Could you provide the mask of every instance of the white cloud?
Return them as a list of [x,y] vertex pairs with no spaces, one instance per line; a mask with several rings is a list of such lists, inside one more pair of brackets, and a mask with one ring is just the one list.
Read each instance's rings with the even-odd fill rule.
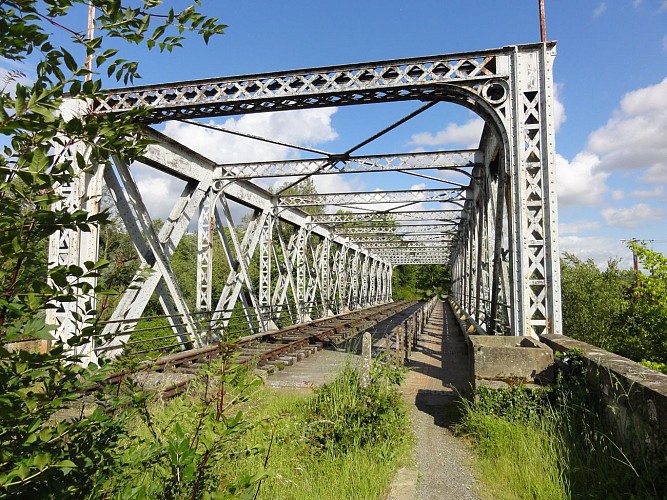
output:
[[606,2],[600,2],[593,12],[593,18],[597,18],[603,14],[607,9],[607,5]]
[[638,179],[646,183],[667,184],[667,169],[661,166],[654,166],[656,167],[651,167]]
[[567,118],[564,105],[560,98],[560,94],[562,93],[563,85],[564,84],[558,83],[554,85],[554,112],[555,124],[554,122],[555,132],[559,130],[561,125],[565,122]]
[[655,188],[647,190],[633,190],[630,194],[631,197],[644,199],[645,198],[658,198],[664,196],[664,188],[661,186],[656,186]]
[[664,215],[664,211],[650,206],[644,203],[640,203],[630,207],[614,208],[607,208],[602,210],[602,215],[605,219],[608,225],[630,229],[646,226],[651,221],[661,219]]
[[184,182],[174,177],[151,168],[144,165],[136,163],[132,165],[132,173],[142,198],[152,218],[166,220],[182,191]]
[[618,201],[623,200],[625,197],[625,192],[621,189],[617,190],[615,190],[611,192],[611,196],[613,200]]
[[667,77],[659,83],[627,93],[622,99],[620,108],[605,125],[591,134],[588,143],[588,149],[600,156],[600,169],[608,171],[638,168],[648,168],[652,170],[667,170],[667,142],[665,138],[667,127]]
[[601,204],[603,195],[609,190],[605,182],[609,173],[596,171],[600,159],[596,155],[586,152],[581,152],[570,162],[560,155],[556,154],[556,170],[558,199],[560,204],[564,206],[579,205],[591,206]]
[[562,253],[567,252],[572,254],[585,261],[591,259],[601,268],[605,268],[609,259],[621,259],[620,267],[629,268],[632,263],[632,258],[631,254],[621,241],[612,238],[595,236],[573,236],[559,237],[559,244]]
[[600,223],[596,221],[590,220],[581,220],[568,223],[559,223],[559,235],[570,234],[575,234],[586,233],[595,230],[599,229]]
[[473,148],[478,146],[484,124],[483,119],[475,117],[461,125],[451,122],[442,130],[434,134],[429,132],[423,132],[415,134],[411,137],[411,144],[419,146],[439,146],[452,145],[468,147],[472,145]]
[[[261,113],[226,119],[220,126],[232,130],[266,138],[281,142],[304,146],[314,146],[336,139],[338,135],[331,123],[332,116],[336,111],[336,107],[319,109]],[[212,130],[181,122],[166,122],[164,133],[212,160],[221,163],[234,163],[248,161],[261,161],[300,158],[300,153],[296,150],[277,145]],[[180,194],[180,187],[177,186],[178,180],[144,167],[137,172],[137,182],[151,214],[155,217],[164,218],[169,212],[173,203],[170,197]],[[352,190],[352,185],[340,176],[322,176],[314,179],[316,186],[320,192],[347,191]],[[267,188],[272,185],[276,187],[282,185],[289,180],[294,181],[297,177],[274,180],[266,179],[258,179],[257,184]]]
[[[301,146],[312,146],[336,139],[337,135],[331,124],[331,118],[337,108],[322,108],[318,109],[262,113],[246,115],[239,118],[229,118],[220,125],[224,128]],[[265,142],[242,137],[179,122],[168,122],[164,130],[165,134],[215,161],[222,163],[286,159],[300,157],[296,150]]]

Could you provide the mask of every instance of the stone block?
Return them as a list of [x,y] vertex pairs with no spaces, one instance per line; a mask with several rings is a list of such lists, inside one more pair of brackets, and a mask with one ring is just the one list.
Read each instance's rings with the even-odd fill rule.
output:
[[548,383],[553,382],[555,376],[553,355],[551,349],[544,346],[538,341],[530,337],[469,335],[472,377],[473,381],[481,379],[492,380],[500,380],[517,379],[532,382]]

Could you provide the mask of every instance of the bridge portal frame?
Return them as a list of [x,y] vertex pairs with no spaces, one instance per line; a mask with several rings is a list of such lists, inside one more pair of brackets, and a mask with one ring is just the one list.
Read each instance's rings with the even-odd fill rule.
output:
[[[157,232],[126,163],[114,158],[114,167],[98,168],[94,175],[82,174],[74,186],[62,186],[69,207],[85,207],[93,213],[101,193],[101,176],[113,193],[120,214],[142,260],[142,269],[153,273],[126,292],[104,331],[113,338],[109,343],[87,346],[85,353],[91,358],[116,348],[141,315],[150,295],[156,293],[166,314],[182,319],[171,324],[182,345],[196,345],[210,341],[197,330],[197,314],[209,311],[224,328],[236,306],[241,303],[250,328],[264,330],[276,327],[275,312],[294,308],[299,321],[310,318],[317,298],[324,314],[331,313],[334,301],[340,310],[390,300],[392,266],[449,261],[452,274],[452,296],[475,321],[491,333],[500,331],[501,322],[514,336],[561,332],[560,289],[555,173],[553,61],[556,54],[554,41],[483,51],[129,88],[109,91],[94,106],[94,113],[122,113],[140,106],[150,106],[144,132],[155,141],[140,160],[150,166],[186,181],[186,186],[167,223]],[[219,165],[153,130],[149,125],[171,119],[182,119],[408,100],[451,102],[466,107],[485,119],[485,127],[478,151],[438,152],[451,169],[472,168],[470,186],[449,188],[449,194],[432,197],[426,191],[412,201],[448,202],[445,212],[453,217],[439,219],[437,210],[414,216],[414,220],[453,221],[459,224],[454,244],[448,231],[439,252],[425,256],[389,242],[372,249],[350,235],[336,235],[334,229],[345,217],[326,216],[312,217],[294,205],[309,206],[306,197],[273,196],[242,177],[284,173],[289,164],[275,162],[271,167]],[[196,311],[189,311],[169,263],[169,258],[198,210],[198,266]],[[383,158],[341,158],[333,155],[321,163],[300,164],[294,174],[332,173],[332,165],[343,160],[348,171],[394,169],[423,168],[423,160],[393,153]],[[65,231],[52,237],[50,263],[82,263],[97,256],[98,235]],[[212,240],[217,231],[232,270],[212,312]],[[76,326],[73,313],[86,310],[85,298],[50,312],[48,320],[57,325],[61,338],[67,338]],[[241,242],[234,232],[221,229],[233,223],[228,200],[253,208],[255,214]],[[250,278],[247,264],[256,251],[260,259],[260,275],[257,284]],[[344,198],[346,203],[355,203],[355,196],[313,196],[313,205]],[[280,235],[284,224],[295,228],[287,243]],[[400,210],[384,210],[398,219],[406,217]],[[65,106],[84,113],[75,100]],[[294,298],[294,305],[286,303],[287,289]]]

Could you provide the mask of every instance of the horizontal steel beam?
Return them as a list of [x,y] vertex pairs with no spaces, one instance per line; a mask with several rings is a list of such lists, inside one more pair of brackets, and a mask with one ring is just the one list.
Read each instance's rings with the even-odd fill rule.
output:
[[446,189],[432,189],[397,191],[385,191],[318,194],[287,195],[278,197],[280,206],[312,206],[335,205],[391,203],[445,202],[452,202],[464,199],[461,188],[448,188]]
[[510,75],[510,59],[513,47],[508,48],[426,57],[391,60],[336,66],[228,77],[111,90],[97,101],[97,111],[102,113],[123,112],[142,106],[152,107],[146,120],[153,122],[175,119],[243,114],[260,112],[405,100],[435,98],[442,83],[482,82],[494,78],[508,79]]
[[231,164],[220,164],[218,176],[222,178],[233,178],[240,179],[247,178],[278,177],[298,175],[353,173],[363,173],[383,171],[398,171],[436,169],[452,171],[471,176],[464,168],[484,164],[483,152],[479,150],[457,150],[455,151],[442,151],[423,153],[411,153],[391,155],[357,156],[348,157],[332,155],[328,158]]
[[399,221],[451,221],[458,224],[461,213],[461,208],[447,210],[433,210],[402,212],[364,212],[324,214],[316,215],[312,216],[312,221],[316,223],[321,223],[331,225],[366,223],[391,223]]
[[336,226],[333,228],[335,233],[342,236],[352,236],[357,235],[380,234],[397,235],[399,236],[417,234],[453,234],[457,233],[458,220],[453,222],[407,225],[405,224],[388,226],[382,225],[372,225],[368,224],[352,226]]
[[348,236],[348,238],[358,244],[363,245],[377,243],[403,243],[426,242],[451,242],[456,240],[455,234],[417,234],[408,236],[400,235],[374,235],[366,236],[362,235],[358,236]]

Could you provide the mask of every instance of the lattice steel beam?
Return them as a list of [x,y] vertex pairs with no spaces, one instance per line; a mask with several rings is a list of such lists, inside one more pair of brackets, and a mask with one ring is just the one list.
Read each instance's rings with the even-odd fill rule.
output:
[[446,189],[432,189],[397,191],[387,191],[321,194],[304,195],[290,195],[278,197],[280,206],[312,206],[335,205],[391,203],[446,202],[454,202],[462,199],[462,189],[456,188],[448,188]]
[[217,116],[318,107],[433,98],[442,83],[483,82],[492,78],[507,78],[509,74],[509,55],[511,48],[428,57],[392,60],[330,67],[191,81],[169,84],[136,87],[112,90],[98,101],[97,112],[124,112],[142,106],[151,106],[148,121],[158,122],[170,119]]
[[393,234],[397,235],[412,234],[435,233],[456,233],[456,229],[458,222],[450,221],[452,222],[415,224],[409,225],[405,224],[389,226],[367,224],[351,226],[342,226],[334,227],[335,233],[342,236],[347,236],[373,234]]
[[451,242],[456,241],[456,233],[452,234],[443,233],[445,234],[430,234],[396,235],[381,235],[359,236],[349,237],[351,241],[367,248],[372,248],[368,245],[386,243],[391,244],[395,244],[425,242]]
[[343,224],[374,223],[390,223],[402,221],[454,221],[458,223],[462,209],[458,209],[402,212],[400,211],[385,213],[387,212],[374,212],[370,213],[362,212],[335,214],[322,214],[313,216],[311,220],[315,223],[325,224],[332,226]]
[[357,156],[344,157],[332,154],[329,158],[230,164],[220,164],[217,176],[224,178],[235,178],[239,179],[248,178],[277,177],[318,174],[361,173],[389,171],[423,170],[434,169],[454,171],[467,176],[471,175],[464,168],[483,164],[484,160],[483,153],[479,150],[459,150],[455,151],[441,151],[422,153],[411,153],[391,155]]

